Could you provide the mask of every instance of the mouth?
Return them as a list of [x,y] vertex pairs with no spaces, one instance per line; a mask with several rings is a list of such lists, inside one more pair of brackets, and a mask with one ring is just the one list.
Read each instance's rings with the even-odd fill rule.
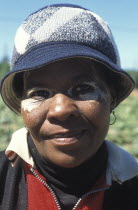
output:
[[82,131],[75,133],[69,133],[71,132],[65,133],[60,133],[49,136],[49,139],[55,144],[63,146],[67,145],[71,145],[79,143],[79,141],[86,131],[82,130],[84,131]]

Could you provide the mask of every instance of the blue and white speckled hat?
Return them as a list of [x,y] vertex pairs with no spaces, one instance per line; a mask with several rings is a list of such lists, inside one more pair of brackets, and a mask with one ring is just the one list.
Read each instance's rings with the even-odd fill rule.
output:
[[64,59],[75,57],[82,57],[87,59],[91,59],[100,63],[107,67],[107,74],[112,72],[112,76],[119,79],[117,81],[112,78],[113,82],[119,87],[116,91],[117,99],[117,105],[130,94],[134,87],[134,81],[126,72],[121,69],[118,51],[111,32],[106,23],[96,14],[84,8],[75,5],[62,4],[58,5],[53,5],[43,8],[29,16],[16,32],[15,43],[11,65],[11,71],[2,79],[1,86],[1,92],[4,102],[14,111],[19,114],[20,112],[21,97],[17,94],[18,90],[12,85],[16,83],[15,76],[21,72],[38,69],[38,68],[53,62]]

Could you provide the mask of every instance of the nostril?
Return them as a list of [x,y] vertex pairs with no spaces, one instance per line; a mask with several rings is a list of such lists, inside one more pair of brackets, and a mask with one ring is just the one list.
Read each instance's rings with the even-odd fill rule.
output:
[[48,119],[51,124],[56,124],[60,121],[59,120],[53,117],[51,117],[49,118]]
[[65,114],[61,113],[63,114],[57,115],[51,116],[53,115],[48,116],[48,119],[50,123],[54,124],[58,124],[60,122],[65,121],[69,121],[67,120],[71,121],[78,116],[78,115],[71,113],[73,114]]
[[54,123],[55,122],[60,121],[64,121],[71,118],[71,119],[77,115],[75,115],[70,113],[66,111],[67,112],[62,113],[64,112],[57,113],[53,113],[51,116],[51,113],[48,117],[49,120]]
[[78,116],[79,115],[78,110],[74,107],[67,107],[69,108],[65,107],[61,107],[63,108],[50,110],[49,111],[47,115],[48,120],[53,123],[56,123],[58,121],[64,121],[68,119],[73,119],[73,118]]

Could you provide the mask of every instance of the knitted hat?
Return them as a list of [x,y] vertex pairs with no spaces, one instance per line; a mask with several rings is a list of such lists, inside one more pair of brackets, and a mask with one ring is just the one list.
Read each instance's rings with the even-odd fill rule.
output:
[[96,14],[86,9],[79,6],[67,4],[59,4],[45,7],[30,15],[20,27],[17,31],[15,39],[15,45],[11,65],[11,71],[2,79],[1,86],[1,92],[4,102],[14,111],[19,114],[20,112],[20,108],[21,98],[18,93],[18,89],[13,84],[20,81],[14,76],[25,71],[38,69],[40,67],[56,61],[74,57],[81,57],[99,62],[107,67],[107,75],[112,73],[112,79],[116,93],[117,101],[117,105],[130,94],[134,87],[134,81],[126,72],[121,69],[118,51],[111,32],[106,23]]

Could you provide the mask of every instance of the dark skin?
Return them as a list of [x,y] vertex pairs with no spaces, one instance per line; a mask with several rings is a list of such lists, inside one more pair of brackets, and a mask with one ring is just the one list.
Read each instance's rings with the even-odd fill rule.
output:
[[[95,154],[102,144],[107,133],[109,126],[110,109],[111,99],[110,93],[99,72],[91,69],[82,61],[75,59],[69,59],[50,64],[36,71],[31,71],[25,75],[24,101],[22,102],[21,113],[25,124],[39,152],[44,158],[53,163],[62,167],[71,168],[78,166],[87,160]],[[106,100],[101,100],[99,95],[95,94],[102,94],[101,88],[103,88],[106,96]],[[30,100],[31,98],[33,101],[33,108]],[[94,84],[98,88],[95,90]]]

